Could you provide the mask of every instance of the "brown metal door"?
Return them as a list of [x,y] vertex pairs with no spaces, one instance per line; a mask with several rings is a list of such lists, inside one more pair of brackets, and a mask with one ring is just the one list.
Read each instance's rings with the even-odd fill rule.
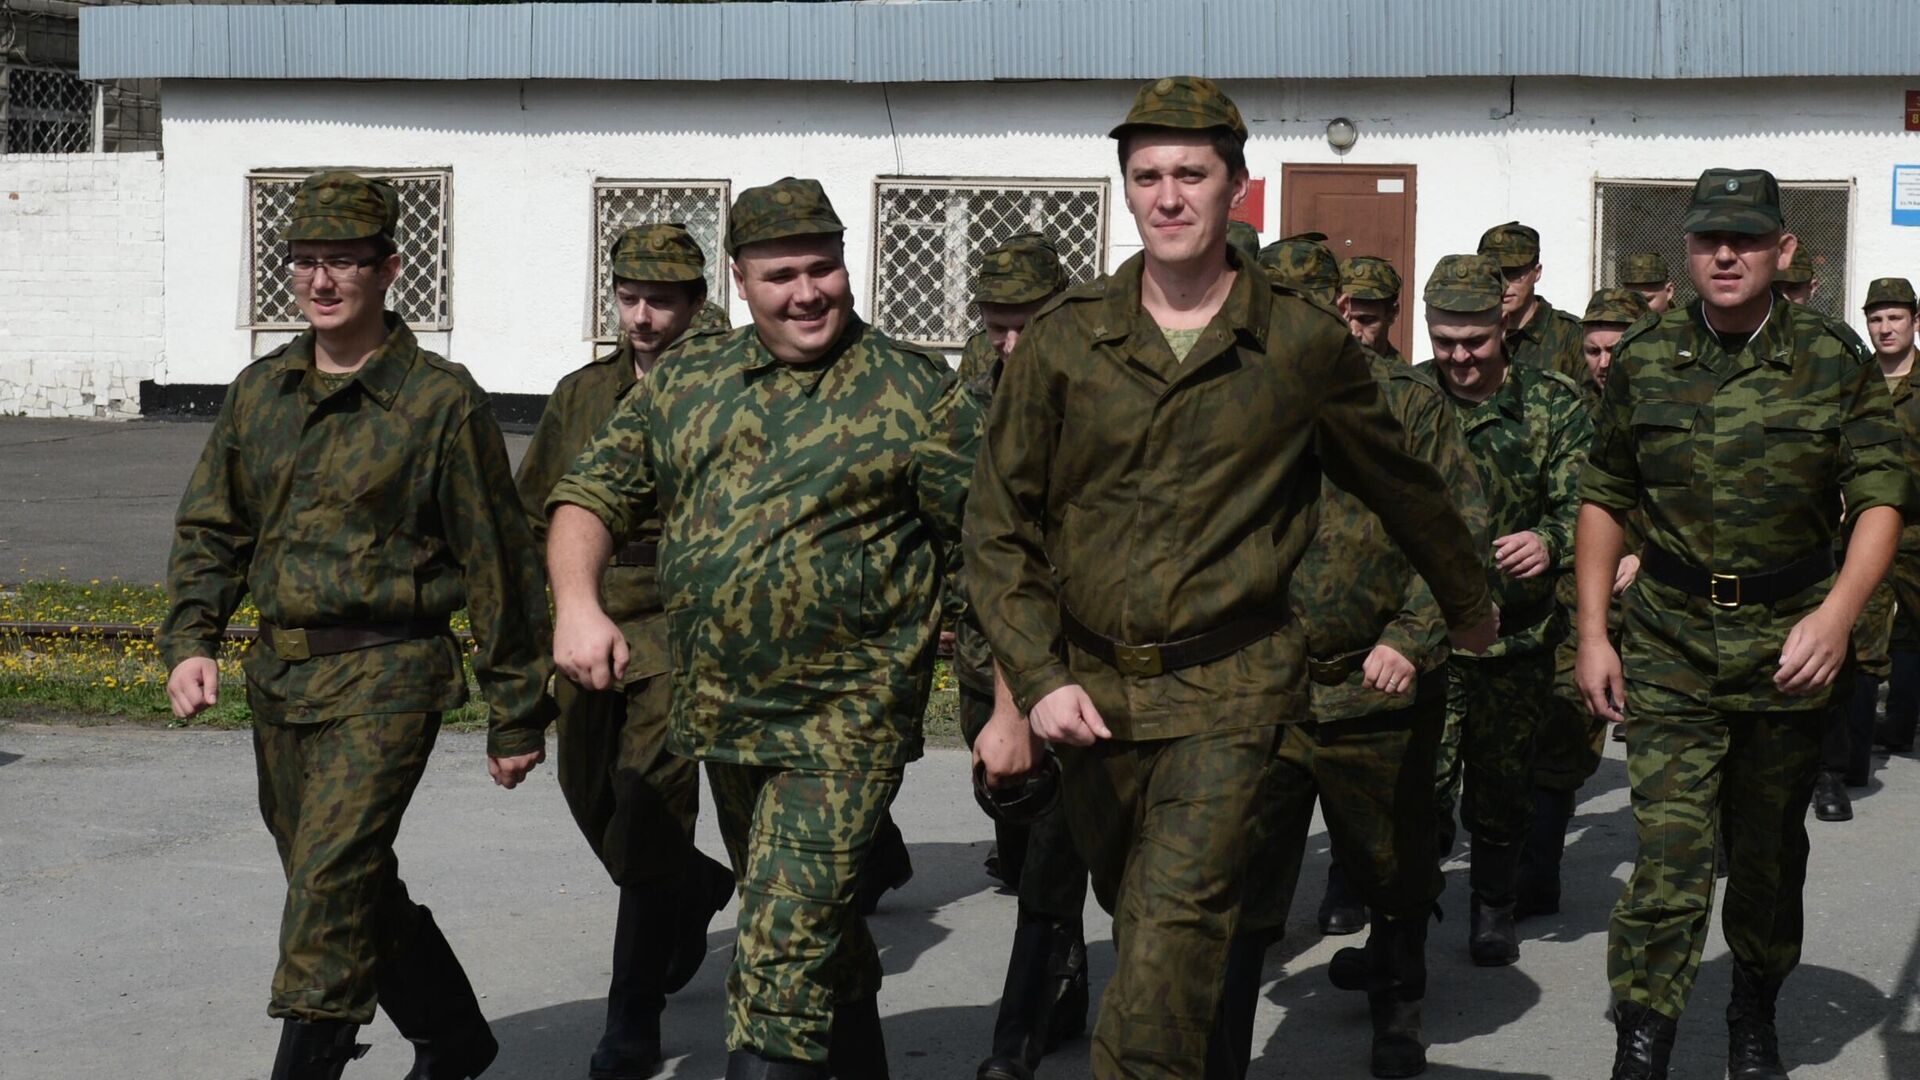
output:
[[1414,312],[1414,252],[1416,185],[1416,167],[1412,165],[1282,165],[1282,236],[1317,230],[1327,235],[1327,244],[1342,261],[1357,254],[1388,258],[1401,275],[1400,317],[1389,338],[1403,355],[1413,359],[1411,318]]

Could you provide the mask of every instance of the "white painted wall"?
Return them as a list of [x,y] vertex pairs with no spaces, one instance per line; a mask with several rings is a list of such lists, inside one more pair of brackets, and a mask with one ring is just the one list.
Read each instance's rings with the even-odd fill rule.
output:
[[[1117,165],[1106,131],[1123,115],[1135,86],[1109,83],[856,85],[826,84],[436,83],[300,84],[296,83],[169,82],[166,109],[166,381],[225,383],[250,355],[242,308],[246,217],[244,176],[250,169],[329,165],[453,167],[453,327],[446,350],[494,391],[541,393],[585,357],[594,178],[730,179],[738,190],[788,174],[819,176],[849,227],[849,255],[859,295],[869,292],[873,178],[880,175],[1110,177],[1116,183],[1111,262],[1136,251],[1139,237],[1118,202]],[[1857,180],[1849,295],[1877,275],[1920,275],[1920,231],[1889,226],[1891,166],[1920,160],[1920,136],[1900,131],[1903,81],[1876,79],[1638,83],[1567,79],[1440,79],[1396,81],[1278,81],[1228,83],[1251,126],[1250,166],[1268,181],[1268,239],[1277,236],[1282,162],[1412,163],[1419,166],[1415,278],[1422,279],[1442,254],[1472,249],[1484,227],[1519,217],[1543,233],[1543,295],[1577,310],[1591,290],[1592,184],[1597,177],[1691,178],[1708,166],[1768,167],[1784,180]],[[1324,123],[1342,114],[1359,123],[1361,140],[1344,158],[1325,143]]]
[[163,318],[162,229],[163,167],[157,154],[0,155],[0,415],[124,418],[138,415],[138,382],[154,376],[160,357]]

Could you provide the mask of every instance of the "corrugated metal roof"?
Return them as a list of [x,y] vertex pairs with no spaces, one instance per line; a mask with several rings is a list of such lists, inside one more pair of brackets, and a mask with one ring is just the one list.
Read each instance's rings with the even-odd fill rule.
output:
[[1909,0],[1875,0],[1823,5],[1797,0],[1334,0],[870,0],[859,3],[651,5],[624,4],[438,5],[311,7],[182,5],[105,7],[82,9],[81,69],[86,78],[523,79],[808,80],[874,82],[1146,78],[1177,71],[1231,78],[1395,78],[1492,75],[1683,79],[1782,76],[1912,75],[1920,5]]

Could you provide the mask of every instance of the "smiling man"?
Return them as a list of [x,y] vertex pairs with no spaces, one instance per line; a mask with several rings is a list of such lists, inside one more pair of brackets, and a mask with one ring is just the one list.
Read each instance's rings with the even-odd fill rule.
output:
[[[1848,658],[1850,630],[1890,562],[1913,495],[1884,379],[1850,344],[1839,324],[1774,294],[1773,282],[1798,245],[1781,218],[1778,182],[1765,170],[1711,169],[1700,175],[1685,220],[1688,272],[1701,299],[1687,308],[1637,323],[1616,345],[1592,451],[1580,484],[1577,682],[1595,715],[1627,721],[1627,763],[1640,850],[1626,890],[1613,910],[1607,952],[1618,1038],[1614,1078],[1665,1078],[1677,1024],[1693,985],[1712,912],[1715,825],[1723,822],[1729,865],[1723,930],[1732,958],[1732,999],[1728,1007],[1728,1075],[1738,1080],[1784,1078],[1774,1021],[1780,985],[1800,960],[1808,838],[1805,824],[1833,682]],[[1608,642],[1607,625],[1627,514],[1638,511],[1647,533],[1638,580],[1625,595],[1621,648]],[[1843,502],[1853,531],[1837,576],[1833,550]]]
[[894,343],[855,316],[840,222],[818,181],[789,178],[741,192],[730,214],[728,243],[736,289],[752,316],[751,326],[685,340],[622,400],[598,438],[548,496],[557,663],[570,680],[596,691],[617,685],[632,660],[624,636],[600,605],[599,583],[615,541],[657,513],[662,523],[658,565],[672,674],[669,749],[705,761],[720,829],[740,881],[741,913],[728,990],[728,1078],[880,1080],[888,1074],[876,998],[882,978],[877,949],[856,904],[856,886],[908,762],[918,757],[932,670],[943,553],[955,542],[980,409],[938,359]]
[[1071,288],[1028,326],[997,387],[968,507],[965,559],[970,597],[1017,707],[994,716],[975,743],[993,784],[1030,772],[1043,738],[1060,748],[1064,804],[1079,851],[1088,859],[1098,902],[1115,917],[1116,968],[1100,1006],[1091,1055],[1094,1076],[1191,1080],[1205,1073],[1250,852],[1246,839],[1285,724],[1307,719],[1305,632],[1288,611],[1288,579],[1313,534],[1321,471],[1361,498],[1430,583],[1446,623],[1474,648],[1492,640],[1492,613],[1474,542],[1433,466],[1409,453],[1361,352],[1336,314],[1272,280],[1227,243],[1229,211],[1247,194],[1246,127],[1234,102],[1206,78],[1171,77],[1144,84],[1115,137],[1126,199],[1145,249],[1104,279]]
[[488,766],[497,784],[514,788],[544,756],[547,624],[538,552],[513,499],[506,449],[483,392],[462,368],[424,350],[383,300],[402,269],[393,238],[400,203],[392,185],[349,173],[328,171],[305,178],[296,193],[286,234],[291,289],[310,327],[293,341],[244,369],[232,384],[178,512],[168,577],[171,606],[158,643],[172,670],[166,687],[176,715],[189,718],[217,701],[219,640],[241,598],[251,595],[261,615],[260,637],[245,658],[262,813],[278,847],[287,885],[269,1014],[285,1019],[274,1080],[334,1080],[361,1051],[353,1041],[378,1004],[415,1048],[414,1076],[468,1078],[484,1072],[498,1050],[463,970],[427,908],[413,902],[398,875],[393,842],[434,745],[443,712],[467,700],[467,684],[448,616],[465,607],[475,637],[471,664],[489,708]]

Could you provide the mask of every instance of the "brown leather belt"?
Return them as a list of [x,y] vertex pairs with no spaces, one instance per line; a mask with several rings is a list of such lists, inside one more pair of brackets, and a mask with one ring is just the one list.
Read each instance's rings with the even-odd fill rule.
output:
[[1172,642],[1143,645],[1131,645],[1115,641],[1091,629],[1063,607],[1061,611],[1063,631],[1071,643],[1124,674],[1140,677],[1154,677],[1173,671],[1208,663],[1234,654],[1277,631],[1285,623],[1281,616],[1254,616],[1244,617],[1202,634]]
[[619,566],[629,566],[652,567],[657,565],[658,557],[658,543],[653,541],[633,541],[625,544],[614,551],[611,564]]
[[449,632],[448,621],[440,619],[304,628],[285,628],[263,622],[259,627],[260,636],[283,662],[299,662],[315,657],[334,655],[402,641],[446,636]]
[[1831,550],[1820,550],[1775,570],[1739,575],[1715,573],[1687,562],[1679,556],[1648,543],[1641,551],[1641,570],[1658,582],[1690,595],[1707,599],[1716,607],[1735,608],[1744,604],[1771,603],[1786,599],[1823,580],[1834,571],[1835,563]]

